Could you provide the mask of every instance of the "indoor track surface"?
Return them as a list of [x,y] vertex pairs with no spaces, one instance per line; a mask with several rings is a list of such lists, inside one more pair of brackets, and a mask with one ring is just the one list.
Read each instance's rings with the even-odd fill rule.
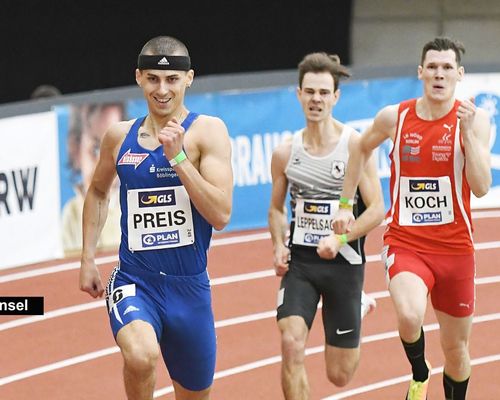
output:
[[[111,333],[103,299],[92,299],[89,295],[78,290],[79,259],[72,258],[0,271],[0,296],[43,296],[45,300],[45,315],[24,317],[0,316],[0,400],[126,400],[122,379],[122,359]],[[215,400],[269,400],[282,399],[280,384],[280,338],[275,319],[276,296],[279,282],[272,268],[272,246],[267,229],[214,235],[209,257],[209,271],[213,287],[212,293],[218,341],[218,355],[215,379],[211,398]],[[311,389],[311,399],[402,400],[406,394],[410,370],[397,334],[394,310],[386,288],[384,272],[380,257],[383,227],[379,227],[369,235],[366,246],[368,261],[366,266],[365,291],[377,300],[378,308],[364,319],[362,331],[363,339],[360,365],[352,381],[345,388],[335,388],[326,378],[323,353],[324,341],[320,312],[316,317],[308,342],[306,363]],[[500,210],[474,211],[477,271],[476,308],[470,348],[473,369],[468,396],[469,400],[492,400],[500,397],[500,300]],[[433,367],[428,399],[443,399],[442,380],[443,357],[440,348],[436,319],[429,304],[425,320],[426,354]],[[159,361],[155,399],[174,399],[171,383],[164,365]],[[97,260],[103,280],[106,281],[117,261],[116,252],[101,253]]]

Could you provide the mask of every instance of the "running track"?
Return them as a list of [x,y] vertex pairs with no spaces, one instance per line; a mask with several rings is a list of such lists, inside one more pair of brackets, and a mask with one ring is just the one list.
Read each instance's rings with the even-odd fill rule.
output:
[[[41,317],[0,317],[0,400],[77,400],[126,399],[121,376],[122,360],[110,332],[103,299],[95,300],[78,290],[78,259],[67,259],[0,271],[0,296],[45,296],[45,315]],[[212,400],[273,399],[282,399],[279,381],[280,367],[280,346],[274,311],[279,281],[272,272],[272,249],[269,236],[265,230],[215,236],[209,258],[209,269],[213,286],[213,297],[218,339],[218,356],[216,378],[212,392]],[[381,227],[370,234],[367,243],[368,264],[366,270],[365,290],[377,298],[378,308],[364,320],[361,363],[353,381],[345,388],[336,388],[327,381],[324,370],[321,314],[317,315],[308,343],[306,363],[309,375],[312,399],[392,400],[405,398],[409,369],[397,335],[395,316],[386,290],[382,264],[378,257],[382,231]],[[500,328],[500,210],[474,212],[477,255],[477,304],[470,348],[474,366],[468,400],[494,400],[500,392],[500,342],[498,335]],[[442,399],[441,376],[443,362],[435,318],[429,306],[425,321],[427,356],[433,367],[429,393],[429,399]],[[173,399],[171,384],[163,364],[159,363],[155,399]],[[116,261],[116,253],[100,254],[98,262],[103,279],[107,279]]]

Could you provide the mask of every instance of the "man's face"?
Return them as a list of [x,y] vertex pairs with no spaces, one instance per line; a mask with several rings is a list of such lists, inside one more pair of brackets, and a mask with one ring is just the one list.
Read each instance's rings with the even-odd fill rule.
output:
[[424,95],[430,99],[436,101],[447,101],[453,98],[457,82],[461,80],[465,70],[457,64],[455,52],[450,49],[443,51],[430,50],[426,53],[423,65],[418,67],[418,78],[423,81],[424,91]]
[[182,106],[186,88],[191,84],[193,77],[193,71],[161,70],[136,70],[136,81],[142,89],[145,97],[148,104],[149,112],[162,117],[176,116],[175,114]]
[[109,106],[97,111],[90,116],[88,121],[84,121],[84,126],[82,132],[80,147],[80,167],[85,191],[90,184],[95,167],[99,158],[99,151],[102,138],[107,130],[111,125],[120,121],[123,119],[122,111],[121,107],[115,106]]
[[309,72],[304,75],[302,83],[302,87],[297,89],[297,95],[303,109],[307,121],[313,121],[317,122],[331,117],[332,110],[338,99],[340,94],[340,90],[334,91],[334,80],[331,74],[327,72],[313,73],[315,72]]

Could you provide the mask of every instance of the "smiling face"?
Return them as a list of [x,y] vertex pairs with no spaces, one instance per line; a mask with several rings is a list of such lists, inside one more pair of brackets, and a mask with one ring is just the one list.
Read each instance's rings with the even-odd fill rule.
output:
[[340,95],[340,90],[334,91],[334,80],[332,75],[328,72],[321,72],[317,73],[311,72],[307,72],[304,76],[301,87],[297,89],[297,96],[301,104],[307,121],[318,122],[327,119],[331,117],[333,107],[337,102]]
[[418,68],[418,78],[423,82],[424,96],[433,101],[438,102],[446,102],[453,98],[457,82],[462,79],[464,72],[464,68],[458,65],[454,51],[450,49],[445,51],[429,50],[426,54],[422,64]]
[[168,70],[140,70],[136,69],[136,80],[138,84],[142,89],[143,93],[148,105],[149,112],[159,117],[168,117],[177,115],[178,110],[182,109],[186,87],[190,86],[192,82],[194,74],[193,70],[186,71]]

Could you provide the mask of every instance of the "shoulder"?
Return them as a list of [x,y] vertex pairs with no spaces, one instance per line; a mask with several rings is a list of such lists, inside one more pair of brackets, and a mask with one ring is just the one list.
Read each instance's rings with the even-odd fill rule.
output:
[[345,125],[345,128],[349,135],[348,143],[348,147],[350,151],[352,147],[352,146],[356,146],[359,142],[361,138],[361,133],[351,126]]
[[227,128],[223,120],[217,117],[206,115],[200,114],[193,123],[192,128],[195,130],[201,130],[206,133],[207,131],[212,132],[215,134],[220,133],[227,134]]
[[117,143],[122,141],[129,131],[131,127],[135,121],[135,120],[122,121],[115,123],[110,126],[106,132],[103,140],[107,140],[110,143]]
[[395,132],[399,114],[399,104],[395,104],[384,107],[380,110],[376,115],[371,126],[370,126],[365,134],[364,133],[362,141],[369,140],[369,137],[376,136],[380,138],[384,138],[393,137],[394,133]]
[[285,138],[273,151],[272,156],[272,163],[286,166],[291,155],[293,140],[294,136],[290,136]]
[[396,125],[398,117],[399,111],[399,104],[393,104],[385,107],[380,110],[377,114],[375,118],[376,122],[382,125],[392,126]]
[[189,135],[188,133],[189,140],[203,147],[207,146],[211,147],[221,143],[229,143],[229,135],[228,130],[224,122],[220,118],[206,115],[199,115],[188,129]]

